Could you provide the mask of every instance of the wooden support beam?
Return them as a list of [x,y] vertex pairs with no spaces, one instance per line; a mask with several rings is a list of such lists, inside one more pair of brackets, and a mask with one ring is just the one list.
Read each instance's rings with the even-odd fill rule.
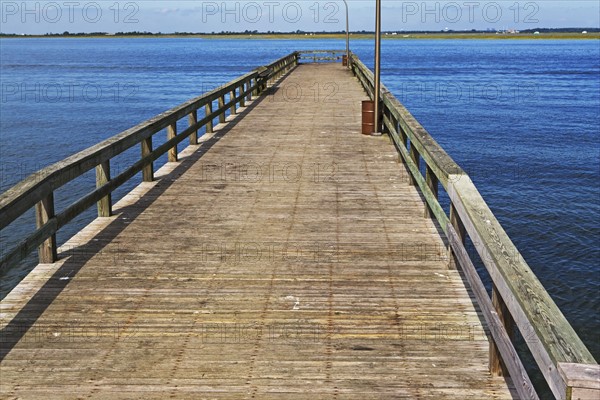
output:
[[[151,136],[141,141],[141,154],[143,158],[147,156],[152,153],[153,147],[152,140],[152,136]],[[154,179],[154,171],[153,162],[151,162],[143,168],[142,172],[143,182],[152,182]]]
[[[466,242],[466,230],[454,205],[455,204],[451,204],[450,209],[450,223],[456,232],[463,246]],[[456,269],[459,262],[450,245],[448,248],[449,258],[449,269]]]
[[[36,212],[36,225],[37,229],[42,228],[51,218],[55,217],[54,202],[54,196],[52,191],[46,197],[36,204],[35,210]],[[53,234],[39,246],[38,251],[39,259],[39,263],[44,264],[54,263],[58,259],[57,254],[56,235]]]
[[[96,188],[100,188],[106,184],[111,180],[110,164],[110,160],[107,160],[96,167]],[[112,214],[112,197],[110,193],[97,202],[98,217],[110,217]]]
[[[439,182],[432,169],[427,164],[426,171],[426,181],[427,185],[430,189],[435,198],[435,199],[439,199]],[[431,207],[427,205],[425,209],[425,218],[430,218],[432,214]]]
[[237,113],[236,100],[235,100],[237,96],[235,87],[230,93],[230,102],[234,102],[233,103],[230,108],[230,111],[231,115],[236,115]]
[[[210,102],[205,105],[205,116],[207,117],[212,114],[213,110],[213,107],[212,102]],[[214,131],[213,120],[211,119],[206,125],[206,133],[213,133]]]
[[[411,141],[410,150],[410,157],[417,168],[418,170],[420,167],[420,155],[418,151],[415,146],[414,147]],[[416,186],[417,184],[416,180],[411,175],[410,180],[411,185]]]
[[[198,120],[197,115],[197,110],[193,110],[188,116],[188,123],[190,127],[195,125],[196,124]],[[189,141],[190,145],[197,145],[198,143],[198,130],[194,130],[194,131],[189,137]]]
[[[495,310],[511,341],[513,340],[514,332],[514,321],[506,305],[500,295],[495,286],[492,287],[492,303]],[[489,344],[489,369],[492,376],[509,376],[509,374],[505,362],[504,362],[497,346],[492,339]]]
[[[222,96],[220,96],[218,100],[218,108],[221,109],[225,106],[225,99],[224,95]],[[225,123],[226,121],[226,116],[224,111],[219,114],[219,122],[221,123]]]
[[[179,146],[175,145],[169,150],[168,155],[168,161],[171,162],[177,162],[178,160],[178,147]],[[171,140],[177,136],[177,126],[175,121],[174,123],[170,125],[167,129],[167,140]]]

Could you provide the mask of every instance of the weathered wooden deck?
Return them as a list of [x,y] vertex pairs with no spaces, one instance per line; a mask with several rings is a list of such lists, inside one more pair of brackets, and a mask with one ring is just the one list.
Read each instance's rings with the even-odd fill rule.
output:
[[1,304],[1,319],[11,322],[4,328],[0,372],[0,398],[80,398],[207,398],[363,399],[378,398],[437,399],[514,399],[503,377],[492,377],[488,371],[488,340],[473,301],[457,271],[449,268],[446,246],[431,219],[424,217],[425,205],[388,139],[360,135],[360,101],[367,98],[356,78],[339,64],[301,65],[279,83],[271,95],[258,98],[229,123],[218,125],[215,136],[185,150],[179,162],[169,164],[156,174],[162,179],[141,185],[115,206],[115,217],[96,220],[61,249],[71,254],[56,264],[40,265]]

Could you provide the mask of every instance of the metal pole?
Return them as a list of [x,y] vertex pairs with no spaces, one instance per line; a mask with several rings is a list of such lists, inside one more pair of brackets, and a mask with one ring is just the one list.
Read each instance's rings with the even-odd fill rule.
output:
[[346,8],[346,51],[347,63],[347,67],[350,68],[350,46],[349,31],[350,33],[349,26],[349,11],[348,4],[346,0],[343,0],[344,3]]
[[380,73],[381,65],[381,0],[376,0],[376,15],[375,60],[375,71],[374,106],[374,129],[373,136],[381,136],[381,123],[380,119],[381,107],[380,101],[381,83]]

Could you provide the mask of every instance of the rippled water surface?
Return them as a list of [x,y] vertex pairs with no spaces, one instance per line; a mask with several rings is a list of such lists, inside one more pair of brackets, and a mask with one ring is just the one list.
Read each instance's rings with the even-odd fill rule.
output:
[[[600,291],[599,268],[600,250],[600,41],[486,41],[434,41],[383,41],[383,81],[473,179],[510,237],[598,360],[600,356]],[[344,49],[344,42],[332,40],[258,41],[178,39],[55,39],[0,39],[2,93],[0,127],[0,190],[5,190],[34,171],[96,143],[241,74],[298,49]],[[31,212],[2,233],[2,252],[32,230],[33,218]],[[57,193],[58,209],[93,187],[93,174],[78,183],[72,184]],[[4,274],[0,286],[2,296],[20,280],[35,261],[31,257],[28,264]],[[93,209],[62,230],[58,240],[64,241],[93,218]],[[372,42],[355,40],[351,47],[367,64],[372,67]],[[121,155],[121,160],[138,156],[137,150]],[[135,180],[117,192],[121,195],[133,187]]]

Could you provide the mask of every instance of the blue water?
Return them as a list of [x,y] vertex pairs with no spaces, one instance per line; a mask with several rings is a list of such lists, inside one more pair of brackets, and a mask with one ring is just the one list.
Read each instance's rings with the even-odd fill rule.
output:
[[[418,40],[414,41],[383,41],[383,81],[472,178],[511,238],[592,353],[600,360],[600,179],[600,41],[538,41]],[[344,49],[344,42],[335,40],[269,41],[177,39],[57,39],[0,39],[2,99],[0,125],[0,190],[5,190],[34,171],[96,143],[224,82],[297,49]],[[30,213],[0,234],[3,251],[33,228],[33,218]],[[93,187],[93,175],[57,193],[58,209]],[[0,295],[5,295],[35,262],[32,256],[25,265],[6,274],[0,283]],[[92,209],[62,231],[58,241],[64,241],[94,217]],[[353,50],[372,67],[372,41],[353,41]],[[125,158],[138,157],[137,150],[124,154],[114,167],[125,166]],[[118,192],[118,197],[135,185],[135,180]]]

